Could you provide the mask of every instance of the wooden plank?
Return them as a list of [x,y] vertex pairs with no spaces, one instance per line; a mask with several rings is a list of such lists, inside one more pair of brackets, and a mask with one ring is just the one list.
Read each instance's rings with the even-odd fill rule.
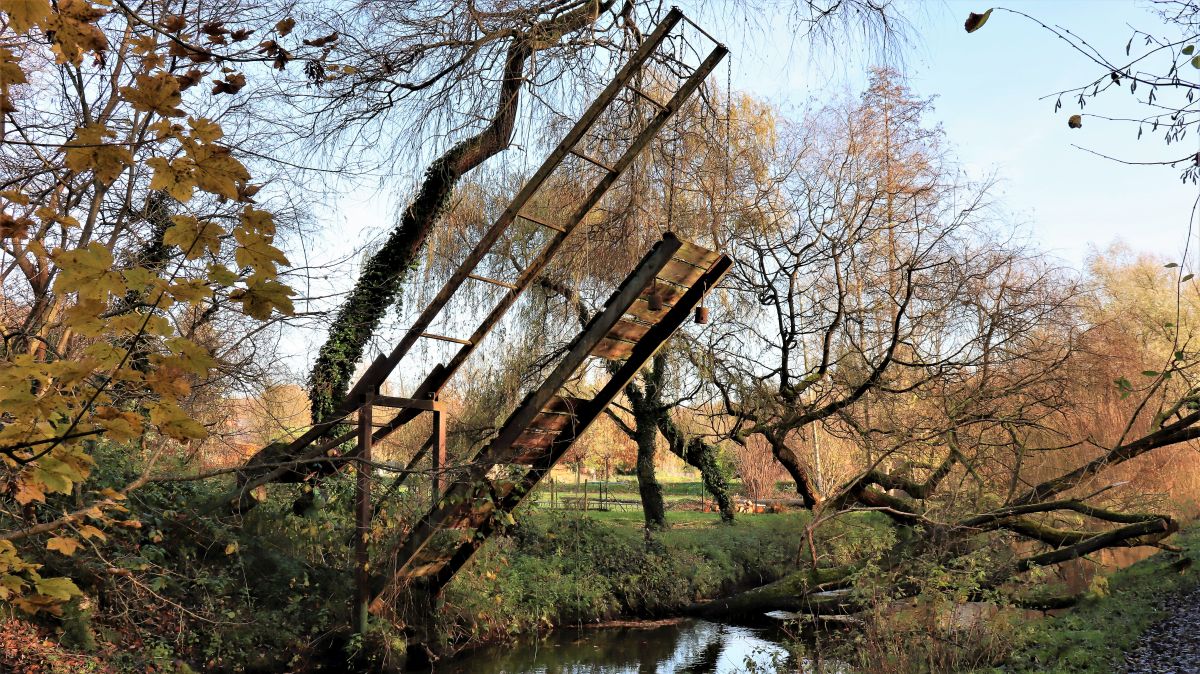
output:
[[394,408],[403,408],[416,409],[430,411],[440,411],[444,408],[442,404],[434,400],[422,399],[405,398],[389,396],[376,396],[373,403],[378,406]]
[[677,259],[673,259],[659,272],[659,278],[682,286],[690,286],[703,275],[707,268],[698,267],[683,261]]
[[557,395],[552,397],[542,409],[542,414],[555,414],[574,415],[588,400],[569,396]]
[[521,449],[544,449],[549,447],[553,442],[558,433],[552,432],[541,432],[533,430],[527,430],[520,435],[513,443],[513,447]]
[[627,358],[633,349],[635,342],[621,340],[617,340],[606,337],[591,351],[591,355],[610,360],[621,360]]
[[543,412],[536,416],[529,426],[530,430],[534,429],[546,432],[557,432],[571,425],[573,420],[573,415],[569,414],[550,414]]
[[685,293],[687,289],[671,284],[659,282],[653,287],[653,292],[661,298],[663,307],[657,311],[650,308],[649,298],[652,289],[649,285],[627,311],[627,315],[647,324],[657,323],[665,314]]
[[695,266],[704,268],[706,270],[710,268],[722,254],[697,245],[685,242],[684,246],[678,251],[674,257]]
[[618,339],[628,341],[636,341],[646,334],[650,327],[649,325],[625,319],[621,319],[605,337],[613,339]]

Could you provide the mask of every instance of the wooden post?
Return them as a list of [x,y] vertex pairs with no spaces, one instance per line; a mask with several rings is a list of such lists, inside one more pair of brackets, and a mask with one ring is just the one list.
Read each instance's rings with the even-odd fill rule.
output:
[[357,467],[355,501],[356,525],[355,548],[355,596],[352,618],[354,630],[361,635],[366,635],[368,623],[368,608],[371,597],[369,570],[369,549],[368,542],[372,516],[371,491],[372,470],[370,464],[372,457],[372,432],[374,391],[369,389],[363,396],[363,403],[359,410],[359,462]]
[[583,511],[587,512],[588,506],[588,480],[584,479],[583,483],[582,506]]
[[442,472],[446,461],[446,432],[444,416],[442,410],[433,410],[433,442],[431,459],[432,469],[431,491],[432,495],[432,507],[436,508],[441,495],[444,483]]

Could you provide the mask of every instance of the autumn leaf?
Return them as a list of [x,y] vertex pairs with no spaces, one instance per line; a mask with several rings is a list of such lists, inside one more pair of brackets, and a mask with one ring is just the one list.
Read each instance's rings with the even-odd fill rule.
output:
[[72,537],[54,537],[49,539],[46,544],[46,549],[57,551],[66,556],[72,556],[81,545],[79,541],[73,538]]
[[192,439],[205,439],[208,435],[207,430],[200,424],[191,418],[175,403],[168,401],[161,401],[149,408],[151,421],[159,430],[162,434],[174,439],[184,441]]
[[43,23],[50,15],[52,11],[49,0],[0,0],[0,7],[9,17],[9,28],[17,33],[24,33],[36,25]]
[[295,20],[289,17],[279,21],[274,27],[280,36],[286,36],[291,32],[295,25]]
[[233,234],[239,245],[235,253],[235,262],[242,267],[250,267],[260,271],[266,270],[273,272],[275,263],[283,265],[289,264],[288,259],[280,250],[271,244],[268,238],[256,232],[245,229],[237,229]]
[[107,39],[101,30],[94,22],[106,14],[105,10],[95,7],[85,0],[60,0],[57,6],[58,11],[40,24],[48,36],[52,36],[52,50],[55,54],[57,63],[80,63],[84,52],[103,53],[108,47]]
[[166,344],[174,354],[178,357],[178,361],[183,368],[199,376],[205,376],[212,368],[216,367],[217,363],[205,348],[188,339],[181,337],[176,337],[166,341]]
[[290,297],[295,292],[282,283],[256,275],[247,280],[247,288],[234,290],[230,295],[230,299],[242,302],[243,313],[259,320],[265,320],[270,317],[272,310],[276,310],[285,315],[290,315],[294,313],[294,307]]
[[191,158],[194,163],[195,169],[193,174],[198,187],[203,190],[235,201],[239,195],[238,185],[248,180],[250,175],[246,168],[236,159],[232,157],[229,149],[215,144],[197,146],[191,153]]
[[17,482],[13,494],[13,498],[21,505],[26,505],[32,502],[45,502],[45,493],[41,485],[31,481],[28,476],[22,476]]
[[113,262],[112,253],[100,242],[92,242],[85,248],[67,251],[57,250],[53,256],[60,269],[54,288],[59,292],[76,292],[80,298],[87,298],[103,300],[110,294],[123,294],[127,288],[120,273],[112,270]]
[[82,537],[86,539],[96,538],[102,541],[108,540],[106,534],[98,528],[92,525],[84,525],[79,528],[79,532]]
[[215,255],[220,252],[221,238],[227,232],[217,224],[209,221],[201,221],[191,215],[176,215],[171,218],[173,225],[163,235],[163,244],[177,246],[186,253],[186,258],[190,260],[199,258],[207,252]]
[[193,131],[193,135],[206,143],[210,143],[214,142],[222,137],[224,133],[220,126],[216,123],[204,118],[195,119],[190,117],[187,122]]
[[1068,124],[1069,128],[1076,129],[1081,128],[1082,124],[1082,118],[1080,114],[1075,114],[1070,116],[1068,120]]
[[145,112],[154,112],[167,117],[183,115],[178,108],[182,101],[179,81],[169,73],[162,72],[155,75],[139,74],[135,77],[135,83],[133,87],[120,87],[121,95],[137,110]]
[[189,201],[197,184],[193,174],[194,166],[190,159],[180,158],[172,160],[164,157],[153,157],[146,160],[146,164],[155,170],[150,185],[150,189],[165,191],[178,201],[183,202]]
[[127,148],[121,145],[108,143],[104,139],[115,137],[114,133],[101,124],[90,124],[76,129],[74,138],[65,145],[66,167],[77,174],[92,170],[99,181],[106,185],[111,184],[133,161],[132,155]]
[[992,9],[988,9],[982,14],[972,12],[969,15],[964,25],[964,27],[967,33],[972,33],[976,31],[986,23],[992,12]]
[[68,601],[74,597],[83,595],[73,581],[67,578],[39,578],[35,580],[35,587],[37,592],[48,597],[62,601]]

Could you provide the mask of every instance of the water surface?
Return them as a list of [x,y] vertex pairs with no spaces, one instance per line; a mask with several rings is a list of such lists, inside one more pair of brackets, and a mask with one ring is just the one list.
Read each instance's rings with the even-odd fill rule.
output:
[[693,620],[688,620],[650,626],[560,629],[538,638],[478,649],[450,662],[439,663],[433,671],[439,674],[729,674],[740,672],[759,674],[795,671],[794,659],[784,645],[787,637],[778,629],[740,627]]

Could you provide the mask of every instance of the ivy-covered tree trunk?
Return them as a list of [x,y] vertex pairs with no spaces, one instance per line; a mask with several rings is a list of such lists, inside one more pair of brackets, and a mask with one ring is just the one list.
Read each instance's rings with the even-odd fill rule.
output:
[[[658,429],[655,420],[658,413],[652,400],[631,383],[625,390],[630,399],[634,415],[634,438],[637,445],[636,473],[644,515],[645,524],[648,529],[661,529],[666,527],[665,506],[661,485],[657,480],[655,470],[655,457]],[[648,391],[653,388],[648,383],[646,387]]]
[[704,487],[713,497],[717,504],[722,522],[733,522],[735,515],[734,504],[729,494],[727,479],[717,460],[717,447],[697,437],[688,438],[671,418],[668,410],[661,408],[657,415],[656,424],[659,430],[667,441],[670,451],[700,471]]
[[330,417],[346,395],[350,379],[362,357],[365,345],[374,334],[386,312],[395,302],[409,271],[415,266],[420,251],[446,207],[455,186],[462,176],[507,147],[511,141],[524,75],[524,68],[531,51],[525,39],[517,39],[508,50],[497,108],[489,126],[478,134],[455,145],[428,168],[416,197],[406,210],[399,224],[378,251],[367,261],[353,289],[337,312],[308,379],[312,416],[314,422]]
[[[644,390],[632,381],[626,388],[626,394],[632,405],[635,421],[633,429],[618,420],[618,424],[639,446],[639,487],[641,483],[642,434],[644,426],[651,426],[667,440],[669,450],[689,465],[700,471],[704,487],[713,497],[717,504],[723,521],[732,522],[735,516],[734,505],[730,496],[726,476],[717,459],[718,448],[698,437],[687,437],[671,417],[670,412],[673,405],[667,404],[662,400],[662,383],[666,378],[667,359],[664,354],[658,354],[653,357],[651,369],[643,371]],[[655,437],[653,431],[647,431],[651,438]]]

